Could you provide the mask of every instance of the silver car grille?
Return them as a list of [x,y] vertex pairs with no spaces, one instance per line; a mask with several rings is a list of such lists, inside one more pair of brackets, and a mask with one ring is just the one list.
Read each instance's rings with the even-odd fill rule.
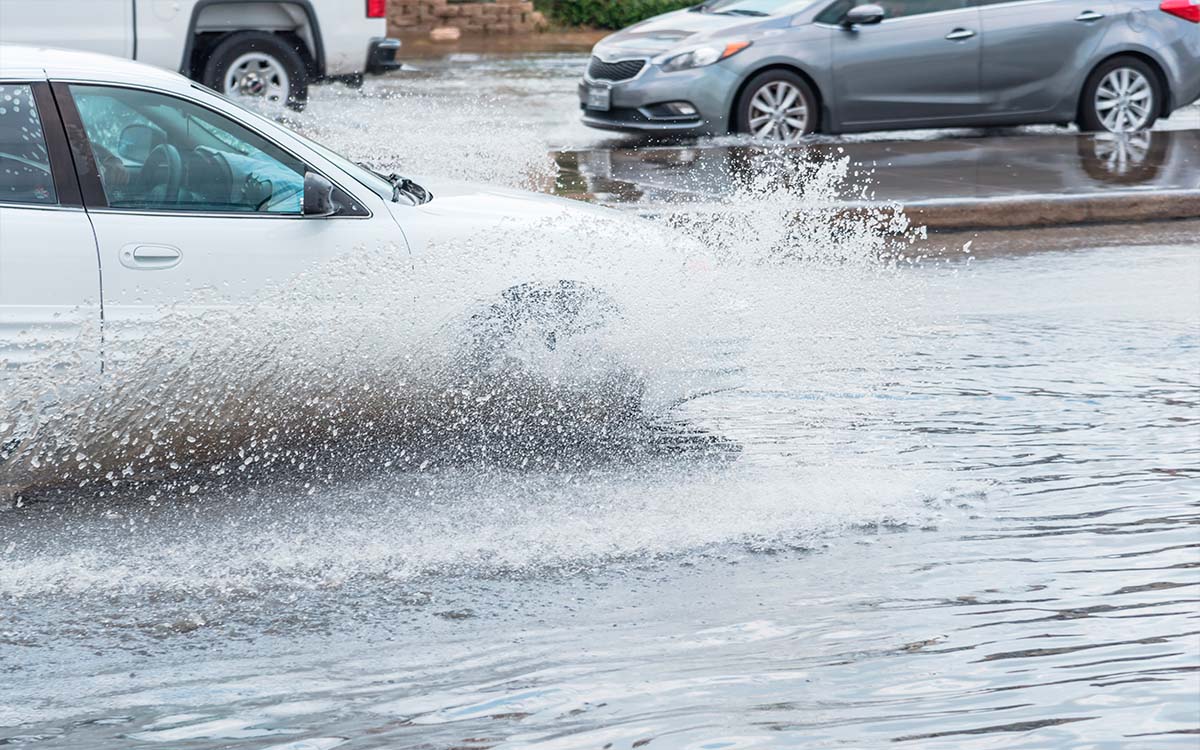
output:
[[597,57],[593,56],[588,67],[588,77],[594,80],[603,80],[617,82],[631,79],[639,74],[647,62],[643,59],[633,59],[610,62],[606,62]]

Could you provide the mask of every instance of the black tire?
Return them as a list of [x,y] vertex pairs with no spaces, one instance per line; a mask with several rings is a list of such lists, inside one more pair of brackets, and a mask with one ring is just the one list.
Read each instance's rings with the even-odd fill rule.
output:
[[[820,125],[820,112],[818,99],[810,85],[799,74],[783,69],[763,71],[751,78],[743,90],[736,105],[735,118],[736,132],[757,135],[751,123],[756,115],[751,110],[756,96],[769,87],[781,83],[787,84],[797,89],[806,109],[806,119],[796,138],[817,132]],[[791,139],[777,139],[791,143]]]
[[288,90],[285,102],[280,102],[295,110],[302,110],[307,102],[308,92],[308,74],[307,67],[299,52],[286,38],[272,33],[257,31],[239,31],[227,35],[210,50],[202,72],[201,83],[223,94],[230,95],[236,92],[225,91],[223,82],[232,65],[242,56],[251,53],[257,53],[268,58],[288,76]]
[[471,320],[472,358],[478,366],[489,368],[505,360],[511,353],[510,349],[521,340],[534,340],[547,350],[554,351],[564,338],[578,335],[601,328],[617,315],[617,306],[607,295],[585,284],[564,280],[552,285],[526,284],[511,288],[503,293],[499,299],[474,315]]
[[1158,118],[1162,110],[1164,99],[1164,93],[1158,73],[1150,64],[1138,58],[1130,56],[1120,56],[1105,62],[1097,67],[1086,80],[1081,96],[1078,124],[1081,130],[1087,132],[1119,132],[1107,127],[1096,104],[1097,93],[1106,77],[1115,71],[1122,69],[1128,69],[1136,72],[1148,81],[1152,99],[1149,105],[1149,117],[1138,130],[1150,129]]

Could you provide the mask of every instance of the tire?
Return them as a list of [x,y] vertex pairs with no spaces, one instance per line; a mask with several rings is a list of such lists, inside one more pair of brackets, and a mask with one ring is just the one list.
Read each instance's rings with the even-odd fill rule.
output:
[[[1149,129],[1159,117],[1164,100],[1164,95],[1158,74],[1151,65],[1138,58],[1122,55],[1103,63],[1094,70],[1085,83],[1080,102],[1079,127],[1086,132],[1133,132]],[[1127,93],[1121,89],[1127,85]]]
[[302,110],[307,102],[308,90],[308,78],[307,67],[299,52],[283,37],[272,33],[257,31],[240,31],[229,34],[213,47],[206,60],[201,78],[203,84],[235,100],[242,97],[267,100],[272,103],[285,104],[294,110]]
[[525,359],[521,351],[530,349],[553,353],[565,339],[602,328],[617,315],[616,305],[608,296],[582,283],[564,280],[551,285],[527,284],[507,289],[500,298],[473,316],[471,322],[472,358],[477,366],[487,369],[507,361]]
[[820,123],[820,112],[816,95],[808,83],[800,76],[790,71],[781,69],[765,71],[751,78],[739,97],[736,107],[735,125],[738,132],[776,143],[793,143],[805,136],[816,132]]
[[[466,404],[465,409],[475,412],[500,409],[494,416],[481,422],[515,420],[518,434],[529,428],[569,445],[575,436],[595,436],[602,425],[626,424],[640,416],[645,392],[645,377],[626,365],[601,343],[606,331],[621,317],[619,307],[609,295],[587,284],[565,280],[551,283],[530,283],[510,288],[470,318],[464,359],[455,364],[455,377],[465,378],[465,389],[475,393],[483,384],[490,395],[486,403]],[[521,424],[535,413],[542,427]]]

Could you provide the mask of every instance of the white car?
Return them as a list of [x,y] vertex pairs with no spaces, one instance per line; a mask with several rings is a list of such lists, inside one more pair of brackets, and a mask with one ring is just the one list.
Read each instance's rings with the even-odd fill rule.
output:
[[[87,421],[89,430],[118,410],[115,401],[127,397],[158,413],[210,398],[224,399],[246,383],[212,385],[222,373],[262,350],[296,347],[278,366],[300,374],[273,391],[296,394],[345,367],[347,358],[362,360],[353,369],[376,393],[408,377],[399,372],[419,342],[449,340],[443,322],[458,320],[469,360],[449,358],[450,368],[535,365],[552,380],[628,385],[622,403],[669,405],[713,389],[711,381],[686,375],[651,391],[632,373],[642,368],[662,372],[687,358],[671,355],[670,319],[695,317],[676,296],[657,311],[663,287],[679,288],[670,275],[704,273],[693,246],[671,247],[650,222],[566,199],[512,190],[381,176],[174,73],[102,55],[0,45],[0,408],[0,488],[5,484],[5,462],[52,408],[85,410],[87,375],[105,369],[107,393]],[[607,357],[604,327],[627,324],[630,334],[619,345],[656,360],[653,366],[629,365]],[[176,315],[181,311],[239,310],[252,312],[223,318]],[[111,378],[123,368],[136,371],[137,393]],[[44,387],[21,393],[15,383],[34,372]],[[77,433],[69,453],[95,449],[93,438]],[[419,334],[389,338],[417,321],[426,326]],[[612,236],[601,245],[587,243],[607,230]],[[342,330],[321,340],[314,330]],[[265,408],[266,386],[254,397]]]
[[259,97],[300,108],[307,102],[308,82],[333,79],[359,85],[365,73],[380,73],[401,67],[396,55],[401,42],[387,37],[387,0],[0,0],[0,44],[23,44],[103,53],[143,62],[181,73],[230,97]]

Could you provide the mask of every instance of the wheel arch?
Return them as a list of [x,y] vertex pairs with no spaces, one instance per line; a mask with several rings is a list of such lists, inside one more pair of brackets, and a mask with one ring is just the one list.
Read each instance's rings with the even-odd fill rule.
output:
[[[307,67],[310,79],[319,79],[325,75],[325,60],[323,38],[317,14],[310,0],[196,0],[189,21],[180,69],[182,74],[195,79],[203,68],[206,53],[229,33],[248,30],[265,30],[285,38],[298,50]],[[304,22],[299,29],[262,29],[252,24],[241,26],[231,25],[220,31],[205,31],[205,24],[231,17],[233,13],[250,11],[260,15],[275,10],[286,14],[289,8],[303,16]]]
[[1142,61],[1148,65],[1156,78],[1163,96],[1159,108],[1158,117],[1168,117],[1174,109],[1173,95],[1164,65],[1152,54],[1146,51],[1137,49],[1124,49],[1109,54],[1095,63],[1088,71],[1079,90],[1076,109],[1076,118],[1077,122],[1081,119],[1085,103],[1084,99],[1089,82],[1097,70],[1104,65],[1118,58],[1129,57]]
[[728,105],[728,129],[730,133],[736,132],[737,124],[738,105],[751,80],[762,73],[774,70],[783,70],[798,75],[808,84],[817,100],[817,107],[820,118],[815,132],[827,132],[832,118],[823,92],[813,76],[801,67],[789,62],[772,62],[753,69],[744,74],[738,84]]

